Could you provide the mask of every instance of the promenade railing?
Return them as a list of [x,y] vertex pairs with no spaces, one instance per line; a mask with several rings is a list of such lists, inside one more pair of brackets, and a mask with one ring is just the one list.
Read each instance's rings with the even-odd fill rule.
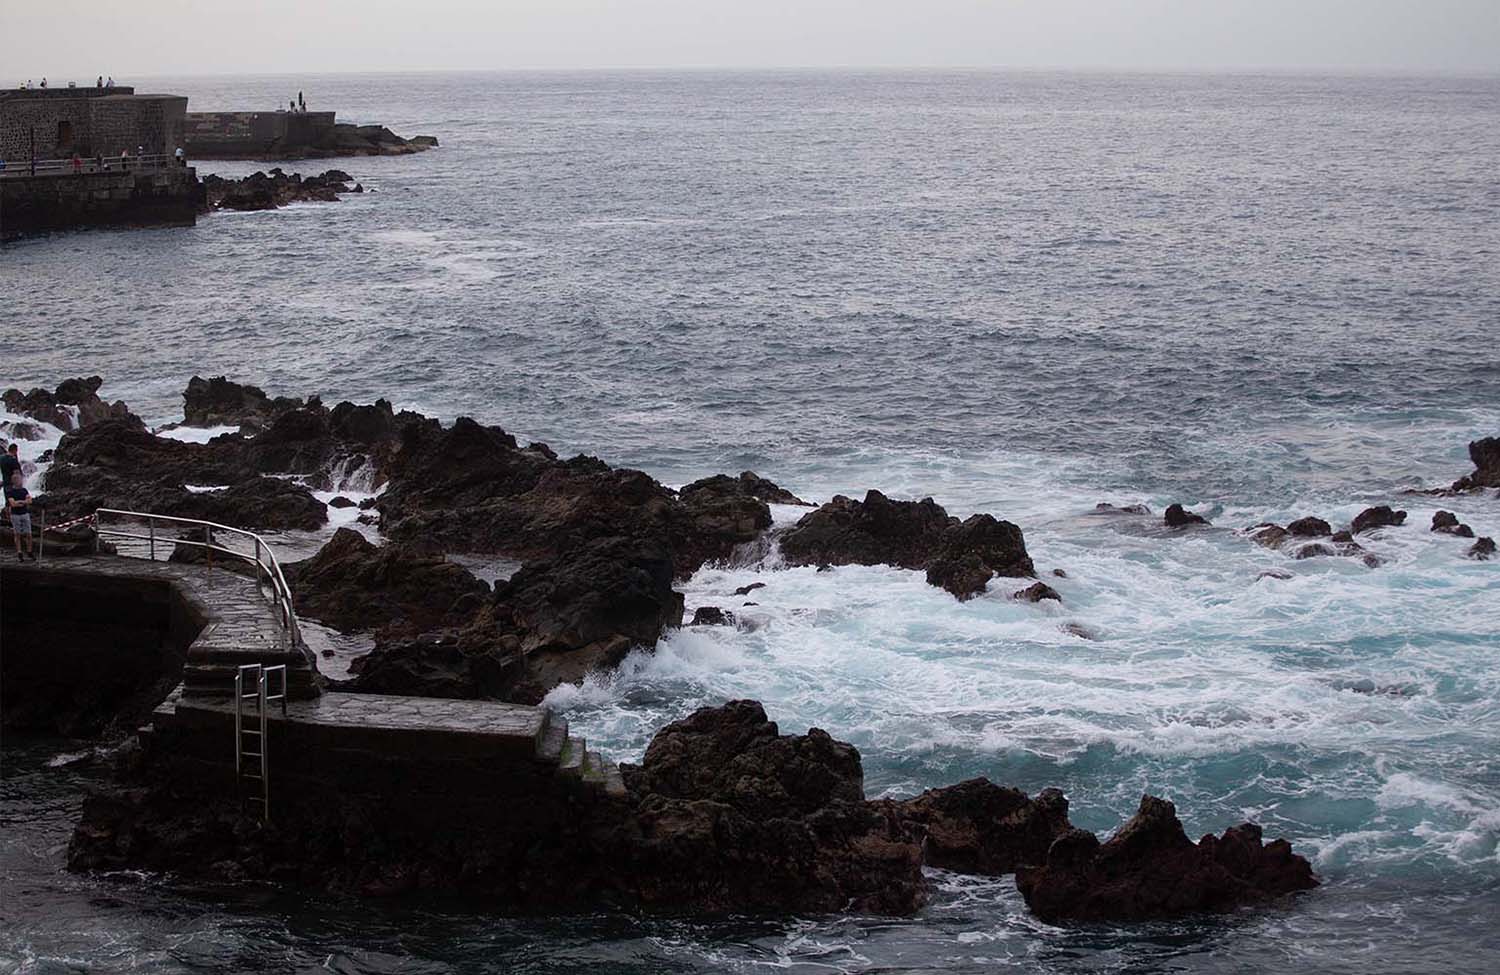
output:
[[18,178],[34,176],[60,176],[102,173],[151,173],[182,165],[173,153],[161,153],[123,156],[79,157],[76,162],[72,157],[62,159],[14,160],[6,159],[0,172],[0,179]]
[[[100,508],[94,513],[93,526],[98,540],[121,539],[135,542],[135,546],[121,546],[119,554],[156,560],[159,547],[168,554],[176,547],[202,548],[208,571],[212,571],[215,556],[251,563],[255,566],[258,589],[270,599],[276,610],[278,619],[293,646],[300,644],[300,632],[290,590],[279,562],[271,548],[259,535],[242,529],[202,520],[140,512]],[[224,541],[237,540],[243,548],[233,548]],[[121,521],[139,523],[130,525],[131,530],[120,526]]]

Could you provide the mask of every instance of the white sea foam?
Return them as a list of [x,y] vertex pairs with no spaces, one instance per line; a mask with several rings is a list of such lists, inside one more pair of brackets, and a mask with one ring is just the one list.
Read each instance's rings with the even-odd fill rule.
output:
[[207,443],[214,438],[226,434],[240,433],[240,427],[236,425],[219,425],[210,427],[176,426],[166,429],[158,429],[154,431],[156,436],[190,443]]

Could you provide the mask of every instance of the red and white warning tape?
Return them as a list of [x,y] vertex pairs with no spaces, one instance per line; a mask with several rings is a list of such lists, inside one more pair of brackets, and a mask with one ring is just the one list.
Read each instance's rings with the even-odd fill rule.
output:
[[46,531],[61,531],[83,524],[93,523],[96,518],[96,514],[91,514],[85,516],[61,523],[47,526]]

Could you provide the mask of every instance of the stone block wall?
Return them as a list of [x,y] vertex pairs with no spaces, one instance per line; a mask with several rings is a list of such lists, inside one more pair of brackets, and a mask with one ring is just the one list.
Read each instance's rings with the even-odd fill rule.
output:
[[122,149],[134,154],[139,146],[149,153],[169,153],[182,144],[187,98],[182,96],[113,94],[66,97],[21,97],[32,93],[14,93],[0,101],[0,156],[13,163],[31,158],[33,131],[37,159],[67,158],[75,152],[83,156],[118,155]]
[[42,175],[31,177],[0,179],[0,241],[35,233],[89,226],[193,226],[205,194],[194,169],[168,166],[153,172],[114,172]]

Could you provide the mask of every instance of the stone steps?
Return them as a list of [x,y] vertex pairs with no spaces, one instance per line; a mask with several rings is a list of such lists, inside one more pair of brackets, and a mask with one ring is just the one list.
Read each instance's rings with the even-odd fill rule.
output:
[[556,774],[561,778],[595,792],[601,792],[612,797],[622,797],[626,795],[623,779],[616,764],[607,761],[596,751],[590,751],[584,738],[570,735],[567,721],[548,711],[544,728],[538,737],[536,756],[538,762],[555,767]]

